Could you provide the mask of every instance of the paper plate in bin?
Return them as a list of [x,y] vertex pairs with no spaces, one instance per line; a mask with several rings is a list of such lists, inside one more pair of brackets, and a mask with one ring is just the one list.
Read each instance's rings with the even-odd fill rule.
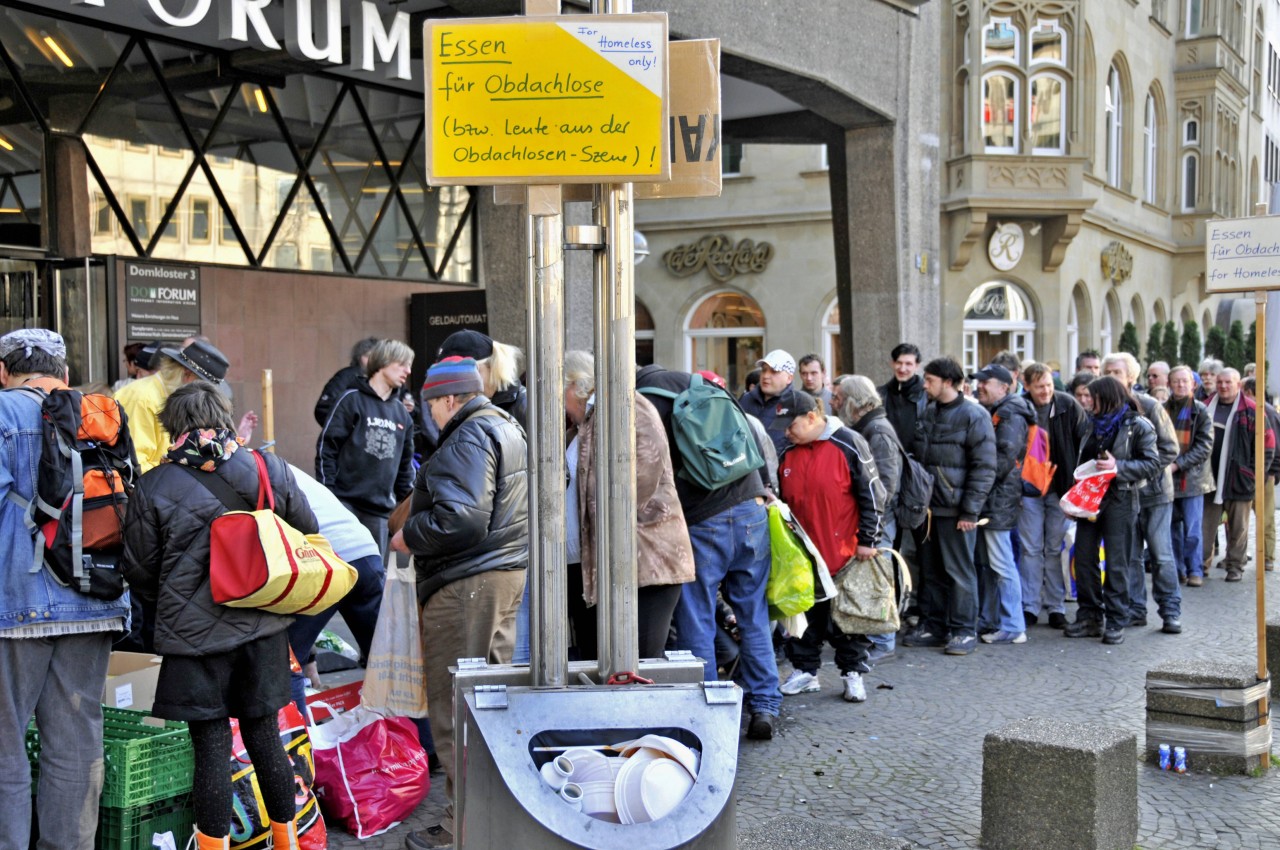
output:
[[680,764],[668,759],[658,759],[645,766],[640,778],[640,796],[642,803],[642,808],[647,820],[657,820],[667,815],[685,799],[694,786],[694,779]]
[[631,824],[645,822],[650,819],[645,813],[641,795],[643,771],[647,765],[663,757],[647,749],[638,749],[629,757],[615,779],[614,796],[617,815],[622,824]]
[[611,748],[621,753],[625,757],[631,757],[639,751],[651,750],[656,756],[674,760],[686,770],[692,778],[696,778],[698,771],[698,757],[694,751],[682,743],[670,737],[651,734],[634,740],[616,744]]

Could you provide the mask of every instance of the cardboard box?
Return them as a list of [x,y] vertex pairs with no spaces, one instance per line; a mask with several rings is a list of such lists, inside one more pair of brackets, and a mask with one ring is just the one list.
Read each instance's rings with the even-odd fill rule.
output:
[[103,704],[111,707],[150,712],[154,701],[162,657],[148,653],[114,652],[110,656],[107,679],[104,687]]

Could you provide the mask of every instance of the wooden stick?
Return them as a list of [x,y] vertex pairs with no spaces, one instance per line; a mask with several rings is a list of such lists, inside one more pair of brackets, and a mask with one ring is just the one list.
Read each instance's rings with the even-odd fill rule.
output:
[[274,453],[275,449],[273,385],[272,369],[263,369],[262,374],[262,411],[263,441],[266,445],[266,451]]

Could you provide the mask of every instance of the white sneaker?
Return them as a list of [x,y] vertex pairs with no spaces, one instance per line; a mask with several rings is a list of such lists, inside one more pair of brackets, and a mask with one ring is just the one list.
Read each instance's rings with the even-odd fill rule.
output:
[[842,675],[844,686],[843,698],[845,701],[858,703],[866,701],[866,692],[862,677],[858,672],[849,672]]
[[780,688],[782,694],[790,696],[819,691],[821,686],[816,674],[798,670],[794,670]]

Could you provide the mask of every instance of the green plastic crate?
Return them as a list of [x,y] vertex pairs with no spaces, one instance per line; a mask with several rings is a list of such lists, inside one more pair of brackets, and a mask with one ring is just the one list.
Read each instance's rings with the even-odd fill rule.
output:
[[[100,806],[123,809],[175,797],[190,791],[193,783],[194,755],[186,722],[164,721],[163,727],[142,723],[147,713],[104,706],[104,781]],[[33,723],[28,729],[26,741],[28,755],[32,765],[32,789],[34,794],[38,780],[39,733]]]
[[95,840],[95,850],[152,850],[152,836],[156,833],[172,832],[177,847],[184,847],[191,834],[194,822],[194,815],[190,800],[190,793],[176,797],[127,808],[101,807],[99,811],[99,825]]

